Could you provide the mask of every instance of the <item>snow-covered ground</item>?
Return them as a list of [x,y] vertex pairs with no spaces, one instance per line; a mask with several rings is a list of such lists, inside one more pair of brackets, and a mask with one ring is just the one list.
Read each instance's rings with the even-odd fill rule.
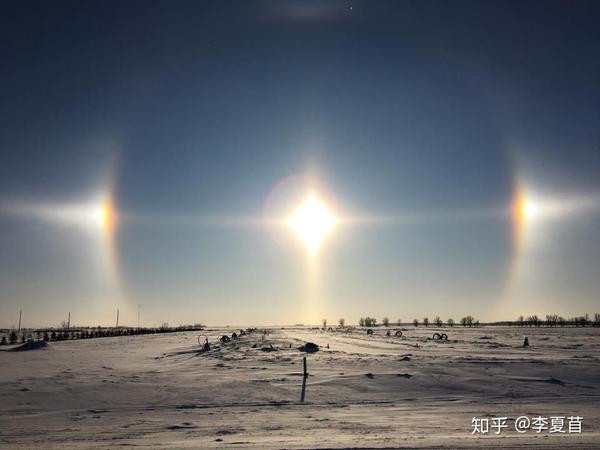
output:
[[[600,448],[600,329],[483,327],[470,329],[444,328],[450,340],[443,342],[430,339],[436,328],[406,327],[402,338],[386,336],[383,327],[368,337],[364,329],[326,331],[299,327],[270,328],[268,334],[253,333],[229,344],[215,345],[209,353],[198,353],[197,332],[178,333],[57,342],[45,349],[22,352],[0,351],[0,448],[112,448],[131,445],[147,448],[365,448],[484,448]],[[518,417],[582,416],[582,433],[515,432],[514,419]],[[492,419],[506,415],[508,428],[500,434],[472,435],[472,417]],[[299,403],[303,354],[296,348],[308,340],[323,346],[319,352],[307,355],[309,373],[305,404]],[[222,328],[205,331],[214,344],[218,336],[239,330]],[[531,348],[522,348],[523,337],[528,335]],[[277,351],[264,351],[272,345]]]

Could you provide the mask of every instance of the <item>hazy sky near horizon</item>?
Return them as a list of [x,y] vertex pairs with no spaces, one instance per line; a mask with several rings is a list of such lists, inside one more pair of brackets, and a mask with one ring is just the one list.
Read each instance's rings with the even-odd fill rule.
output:
[[[482,320],[512,319],[518,315],[556,313],[566,316],[600,311],[600,8],[595,1],[417,2],[353,1],[305,2],[95,1],[0,1],[0,327],[15,324],[22,308],[25,326],[56,325],[71,311],[74,324],[113,324],[116,309],[121,308],[121,323],[135,325],[140,303],[143,323],[284,324],[345,317],[350,323],[365,315],[407,320],[437,315],[445,318],[471,314]],[[313,275],[302,248],[282,242],[260,219],[279,212],[270,200],[295,181],[308,176],[319,183],[319,191],[337,213],[374,219],[336,229],[325,241]],[[519,230],[510,210],[518,191],[549,207]],[[97,205],[110,196],[119,220],[110,231],[93,223]],[[306,307],[309,294],[318,306]]]

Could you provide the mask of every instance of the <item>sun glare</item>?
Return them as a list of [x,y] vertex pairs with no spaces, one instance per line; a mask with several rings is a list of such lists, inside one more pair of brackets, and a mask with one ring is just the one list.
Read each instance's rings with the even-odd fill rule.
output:
[[517,224],[522,227],[528,225],[536,219],[538,219],[542,212],[542,203],[536,198],[534,198],[523,189],[519,189],[513,205],[514,211],[513,213]]
[[288,220],[288,224],[295,232],[311,255],[317,253],[326,235],[330,233],[336,226],[336,219],[321,201],[314,196],[310,196],[292,213]]
[[519,206],[519,212],[522,217],[526,220],[531,220],[535,218],[539,213],[540,209],[538,205],[534,202],[530,200],[524,199]]
[[110,198],[105,198],[100,205],[95,208],[93,212],[93,216],[94,220],[99,227],[105,232],[111,234],[116,224],[116,214],[115,209],[112,202]]

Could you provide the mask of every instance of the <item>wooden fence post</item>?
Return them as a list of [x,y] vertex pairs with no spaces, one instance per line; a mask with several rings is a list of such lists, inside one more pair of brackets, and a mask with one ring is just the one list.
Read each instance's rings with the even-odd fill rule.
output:
[[305,397],[306,381],[308,377],[306,356],[304,356],[303,359],[303,380],[302,384],[301,397],[300,402],[304,402]]

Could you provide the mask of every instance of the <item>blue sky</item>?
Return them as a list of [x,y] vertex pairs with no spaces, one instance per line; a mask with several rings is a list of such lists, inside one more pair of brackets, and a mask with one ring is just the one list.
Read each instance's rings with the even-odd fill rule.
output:
[[[598,207],[600,158],[600,54],[599,6],[593,2],[82,2],[1,2],[0,47],[4,65],[0,75],[0,295],[0,326],[11,326],[22,308],[29,325],[57,325],[70,310],[76,324],[111,324],[116,308],[122,309],[122,323],[137,324],[137,305],[141,303],[143,324],[203,322],[225,324],[317,322],[320,318],[356,320],[363,315],[409,320],[438,314],[444,318],[471,314],[483,320],[511,319],[520,314],[580,314],[599,310],[600,235]],[[428,218],[412,224],[394,220],[343,227],[330,235],[319,255],[318,293],[309,293],[307,260],[300,249],[281,245],[266,226],[184,222],[180,217],[262,217],[268,197],[282,180],[307,174],[319,180],[340,209],[366,217],[422,214]],[[110,255],[99,230],[29,214],[31,205],[60,209],[62,205],[91,203],[108,188],[113,193],[119,219]],[[516,249],[510,206],[518,183],[544,200],[575,206],[583,198],[591,206],[537,219]],[[312,295],[318,307],[307,310],[307,297]]]

